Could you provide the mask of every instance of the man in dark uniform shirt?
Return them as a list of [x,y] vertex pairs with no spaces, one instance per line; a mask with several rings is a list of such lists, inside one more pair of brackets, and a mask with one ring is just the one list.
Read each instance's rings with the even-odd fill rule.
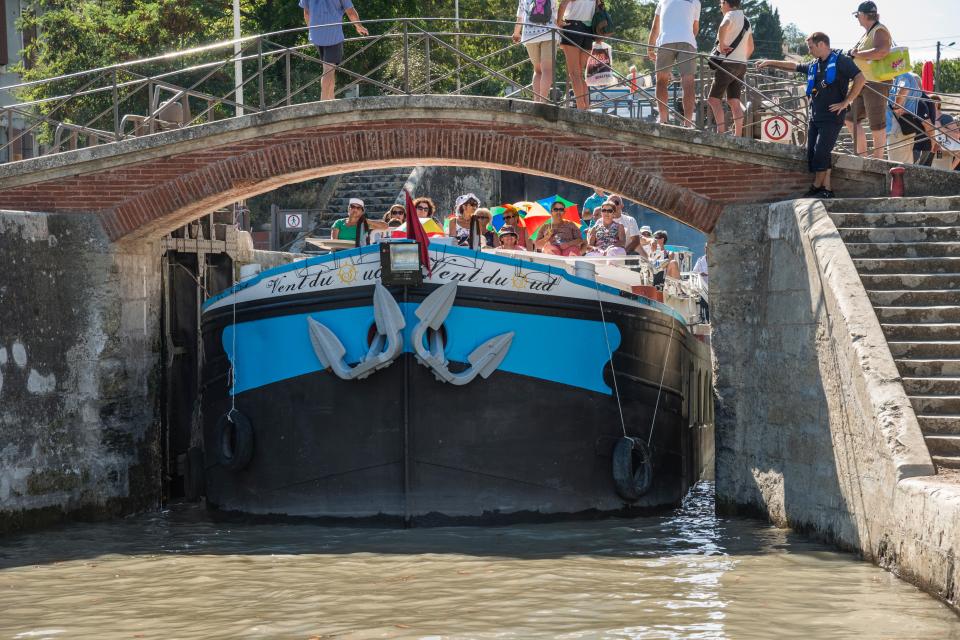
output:
[[[845,113],[861,92],[867,80],[851,58],[837,51],[831,51],[829,37],[821,32],[816,32],[807,38],[807,46],[815,60],[807,65],[783,61],[760,60],[758,68],[774,68],[807,74],[811,111],[808,127],[808,154],[809,170],[815,174],[814,181],[805,197],[834,198],[831,183],[831,154],[844,124]],[[850,89],[851,79],[854,85]]]

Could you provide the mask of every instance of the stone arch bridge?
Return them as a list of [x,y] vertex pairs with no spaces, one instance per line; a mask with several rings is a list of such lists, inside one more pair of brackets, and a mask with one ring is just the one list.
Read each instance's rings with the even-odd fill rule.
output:
[[[402,96],[357,99],[300,105],[0,166],[0,208],[19,211],[96,213],[111,241],[156,238],[220,206],[291,183],[360,169],[421,164],[505,169],[555,177],[620,193],[702,231],[712,231],[725,204],[778,201],[804,192],[809,182],[804,155],[797,149],[609,116],[503,99],[449,96]],[[880,196],[886,194],[887,164],[838,155],[837,191],[853,196]],[[917,170],[907,177],[910,189],[927,194],[943,189]]]

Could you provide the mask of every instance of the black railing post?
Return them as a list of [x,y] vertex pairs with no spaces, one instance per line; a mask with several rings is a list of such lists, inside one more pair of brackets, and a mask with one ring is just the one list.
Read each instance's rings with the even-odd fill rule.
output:
[[286,106],[291,106],[291,60],[289,48],[285,53],[285,70],[286,78],[285,76],[286,94]]
[[409,70],[409,36],[408,23],[404,20],[403,27],[403,49],[404,71],[403,90],[406,95],[410,95]]
[[426,93],[430,94],[432,89],[431,74],[431,41],[429,37],[424,39],[425,47],[425,56],[426,78]]
[[112,74],[112,93],[115,139],[120,140],[120,121],[119,106],[118,83],[118,73],[116,68],[114,68]]

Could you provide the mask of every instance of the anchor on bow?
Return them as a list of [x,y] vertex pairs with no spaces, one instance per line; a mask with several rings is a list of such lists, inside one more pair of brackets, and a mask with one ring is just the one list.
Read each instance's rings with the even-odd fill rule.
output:
[[[445,355],[442,339],[439,330],[451,310],[457,291],[457,282],[450,282],[438,288],[425,298],[415,313],[420,321],[413,330],[411,340],[418,362],[431,369],[438,380],[459,386],[466,385],[478,376],[487,378],[499,367],[508,352],[515,334],[510,332],[489,339],[470,353],[467,359],[470,365],[464,372],[454,373],[449,370],[449,362]],[[427,338],[429,344],[425,345],[425,335],[428,329],[434,330]]]
[[366,354],[358,364],[352,367],[345,362],[346,349],[334,333],[324,325],[312,318],[308,318],[309,335],[314,351],[324,368],[330,368],[334,374],[344,380],[363,379],[378,370],[389,366],[403,351],[403,339],[402,332],[406,325],[402,311],[389,291],[382,284],[377,283],[374,290],[374,315],[377,332]]

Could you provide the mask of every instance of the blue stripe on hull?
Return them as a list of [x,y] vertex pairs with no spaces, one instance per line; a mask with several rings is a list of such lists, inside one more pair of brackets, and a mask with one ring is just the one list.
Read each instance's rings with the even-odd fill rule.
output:
[[[445,322],[447,336],[446,355],[450,361],[466,362],[468,354],[489,338],[511,331],[516,333],[509,351],[499,370],[563,384],[609,395],[613,391],[603,380],[603,370],[609,359],[602,322],[454,306]],[[347,352],[347,363],[357,363],[367,351],[367,333],[374,320],[373,306],[365,306],[270,318],[237,324],[235,355],[233,326],[227,326],[222,333],[223,346],[235,370],[235,394],[321,370],[321,365],[312,348],[307,327],[307,318],[311,317],[329,328],[339,337]],[[418,304],[400,304],[406,318],[405,351],[411,353],[410,334],[418,320],[414,314]],[[607,324],[610,351],[615,352],[621,343],[621,333],[615,324]]]

